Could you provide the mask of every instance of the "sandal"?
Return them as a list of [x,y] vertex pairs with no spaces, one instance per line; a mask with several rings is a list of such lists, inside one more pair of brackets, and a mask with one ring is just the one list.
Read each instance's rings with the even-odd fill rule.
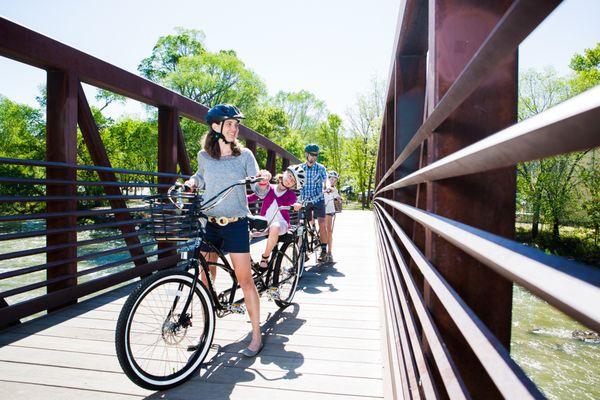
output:
[[269,256],[261,255],[261,260],[259,264],[260,269],[264,269],[268,268],[268,264]]

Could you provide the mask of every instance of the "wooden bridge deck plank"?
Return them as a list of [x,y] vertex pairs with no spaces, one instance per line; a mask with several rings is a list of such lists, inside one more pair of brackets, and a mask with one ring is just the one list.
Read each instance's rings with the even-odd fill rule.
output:
[[[0,398],[123,399],[144,398],[179,399],[196,398],[199,394],[211,399],[262,398],[269,395],[290,399],[381,398],[383,394],[380,316],[373,235],[364,235],[365,229],[372,229],[371,212],[345,211],[336,222],[335,248],[336,264],[309,269],[301,282],[301,290],[295,298],[297,305],[278,313],[274,303],[263,300],[261,304],[261,316],[266,334],[266,345],[260,356],[254,359],[244,359],[237,353],[247,345],[249,325],[246,316],[235,315],[218,320],[215,340],[216,348],[207,356],[208,365],[186,384],[163,393],[153,393],[137,387],[123,374],[116,359],[114,347],[114,329],[119,311],[131,287],[121,288],[86,301],[58,313],[0,332]],[[253,253],[258,253],[263,244],[253,246]]]

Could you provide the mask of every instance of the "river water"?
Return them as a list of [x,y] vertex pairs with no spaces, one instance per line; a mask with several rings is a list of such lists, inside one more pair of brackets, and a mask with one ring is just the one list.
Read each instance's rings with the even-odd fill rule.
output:
[[[515,286],[513,297],[513,313],[511,347],[511,355],[549,399],[600,399],[600,342],[592,340],[588,342],[571,337],[574,330],[589,330],[582,326],[520,287]],[[45,237],[39,237],[20,240],[0,242],[0,253],[23,250],[45,246]],[[45,263],[45,253],[11,260],[0,261],[0,273],[7,271]],[[45,280],[45,270],[0,281],[0,292],[35,282]],[[80,270],[107,263],[128,257],[128,253],[120,253],[97,259],[86,260],[79,263]],[[122,239],[109,242],[86,246],[79,250],[79,255],[111,249],[124,245]],[[26,225],[20,224],[0,224],[0,234],[18,231],[43,229],[43,225],[30,222]],[[9,298],[9,304],[45,294],[45,287]],[[108,232],[87,231],[78,233],[78,241],[109,235],[118,234],[118,231]],[[127,265],[80,277],[81,282],[130,267]]]

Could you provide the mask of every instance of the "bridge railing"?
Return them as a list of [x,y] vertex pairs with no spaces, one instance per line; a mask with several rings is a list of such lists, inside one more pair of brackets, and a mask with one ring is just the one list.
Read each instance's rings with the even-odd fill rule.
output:
[[544,396],[509,355],[513,283],[518,284],[586,326],[600,332],[600,270],[545,253],[513,241],[515,219],[516,163],[600,146],[600,86],[590,90],[530,119],[516,123],[517,95],[517,46],[554,10],[560,1],[505,1],[493,2],[436,0],[432,2],[402,1],[382,126],[376,173],[375,210],[382,283],[384,288],[390,369],[395,398],[539,398]]
[[[144,227],[145,205],[139,200],[144,196],[130,193],[132,188],[147,191],[166,190],[176,179],[188,177],[192,172],[178,118],[185,117],[203,124],[208,108],[152,82],[0,17],[0,55],[47,71],[46,150],[46,160],[0,158],[0,184],[12,188],[0,196],[0,205],[21,204],[43,204],[45,212],[22,214],[9,211],[0,216],[0,242],[9,250],[14,243],[27,241],[27,245],[16,251],[3,251],[0,255],[0,327],[16,323],[22,319],[44,311],[50,311],[76,302],[80,298],[173,264],[178,258],[173,246],[157,243],[147,236]],[[141,171],[113,168],[82,87],[82,83],[90,84],[158,108],[158,125],[157,171]],[[266,168],[275,173],[277,157],[284,166],[300,162],[290,153],[260,134],[242,125],[239,131],[248,148],[256,154],[258,146],[267,151]],[[78,126],[94,165],[77,165],[77,130]],[[82,187],[102,187],[102,193],[97,195],[82,195]],[[82,180],[77,177],[84,171],[97,175],[97,180]],[[103,206],[92,210],[85,206],[90,202],[103,202]],[[94,235],[82,240],[81,233],[93,231]],[[95,247],[108,244],[111,248],[99,251]],[[85,223],[92,218],[102,218],[101,222]],[[14,173],[16,165],[22,169]],[[88,267],[81,268],[84,260]]]

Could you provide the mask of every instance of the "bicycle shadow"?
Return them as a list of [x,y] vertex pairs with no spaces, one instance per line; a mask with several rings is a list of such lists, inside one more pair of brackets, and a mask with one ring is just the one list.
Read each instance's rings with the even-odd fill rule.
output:
[[[253,358],[247,358],[239,353],[249,344],[251,337],[251,332],[238,341],[224,346],[212,345],[217,351],[203,366],[194,378],[178,387],[165,391],[155,393],[145,398],[150,400],[155,399],[171,400],[189,398],[229,399],[236,385],[254,381],[258,376],[265,381],[291,380],[303,375],[295,370],[304,364],[304,356],[300,352],[286,350],[285,345],[290,339],[286,336],[291,335],[307,321],[297,317],[299,312],[299,305],[293,304],[285,309],[280,309],[269,315],[261,328],[265,345],[260,354]],[[260,368],[271,365],[276,366],[269,368]]]
[[335,262],[325,262],[312,265],[306,265],[304,273],[300,279],[298,285],[298,290],[301,290],[305,293],[312,294],[316,294],[324,292],[334,292],[338,291],[334,284],[328,281],[329,278],[345,277],[346,275],[338,270]]

